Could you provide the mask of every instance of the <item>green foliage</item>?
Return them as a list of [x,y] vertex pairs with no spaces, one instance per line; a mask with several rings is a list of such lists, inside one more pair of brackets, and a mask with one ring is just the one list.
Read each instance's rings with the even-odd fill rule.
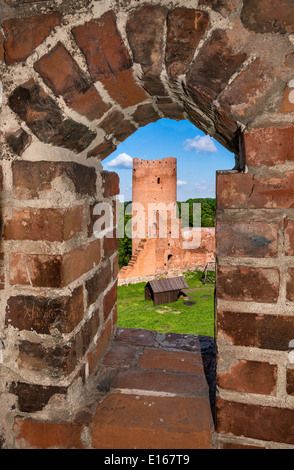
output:
[[[193,204],[201,204],[201,227],[215,227],[215,222],[216,198],[195,198],[193,199],[191,198],[184,202],[189,203],[189,227],[196,226],[200,226],[199,220],[193,221]],[[179,215],[181,218],[181,203],[178,201]]]
[[[126,214],[126,208],[130,202],[120,203],[119,214],[119,218],[118,227],[119,235],[118,260],[120,270],[124,266],[128,265],[132,255],[132,238],[128,237],[125,230],[127,222],[131,219],[131,214]],[[120,236],[123,234],[125,236]]]

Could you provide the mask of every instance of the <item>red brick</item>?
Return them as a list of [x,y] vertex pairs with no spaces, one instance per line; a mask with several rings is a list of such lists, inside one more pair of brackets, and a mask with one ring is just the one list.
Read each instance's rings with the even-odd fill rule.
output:
[[289,342],[293,339],[294,323],[294,318],[290,316],[265,314],[265,315],[255,313],[228,311],[218,311],[217,320],[217,334],[226,341],[238,346],[254,347],[264,349],[287,351]]
[[294,221],[288,220],[286,221],[285,234],[285,254],[289,256],[293,256],[294,254]]
[[219,99],[220,102],[234,108],[234,113],[244,120],[244,116],[248,117],[256,114],[256,103],[258,106],[258,101],[269,88],[272,84],[272,80],[270,78],[270,72],[266,66],[258,59],[256,59],[238,75],[224,92]]
[[256,222],[252,221],[246,222],[226,222],[218,221],[216,225],[216,252],[217,256],[229,256],[262,258],[265,257],[276,257],[278,252],[278,225],[262,222]]
[[289,268],[288,271],[287,281],[286,290],[286,298],[291,301],[294,301],[294,268]]
[[246,58],[246,54],[242,52],[235,53],[230,46],[226,32],[220,30],[216,30],[202,48],[198,55],[196,60],[187,73],[187,84],[189,89],[191,88],[193,95],[200,99],[202,92],[206,94],[209,100],[216,98],[219,93],[223,90],[232,76],[240,67]]
[[[19,199],[41,198],[43,192],[50,191],[54,188],[54,179],[61,178],[65,185],[65,189],[71,191],[80,196],[96,196],[96,172],[94,168],[71,162],[50,162],[46,161],[32,162],[18,160],[12,163],[13,180],[14,192],[14,196]],[[77,220],[79,220],[78,214],[76,214]]]
[[112,75],[116,76],[117,73],[130,68],[132,64],[131,59],[127,50],[123,44],[121,37],[117,29],[115,16],[113,11],[108,11],[97,20],[93,20],[82,25],[73,28],[72,32],[76,41],[86,58],[91,76],[95,81],[103,79]]
[[103,308],[104,320],[106,321],[110,315],[111,312],[117,300],[117,282],[115,282],[113,286],[107,292],[104,296],[103,303]]
[[0,61],[3,61],[4,59],[4,37],[1,31],[0,34]]
[[294,152],[293,148],[294,132],[293,126],[289,126],[287,127],[275,128],[273,127],[261,129],[255,129],[249,132],[244,132],[244,137],[246,153],[246,160],[247,164],[257,167],[264,165],[273,166],[286,163],[289,161],[294,161]]
[[194,373],[203,373],[203,361],[201,353],[192,353],[184,351],[169,351],[158,349],[145,349],[139,360],[138,364],[140,368],[147,369],[158,369],[178,371]]
[[138,352],[137,348],[131,346],[118,344],[112,344],[110,350],[106,354],[103,359],[103,365],[107,367],[122,368],[128,368],[132,366],[136,361],[136,359]]
[[217,385],[222,388],[239,392],[271,395],[275,393],[275,390],[277,378],[277,367],[278,366],[262,362],[254,361],[238,360],[236,363],[231,365],[229,371],[225,372],[219,372],[217,375]]
[[240,173],[223,173],[217,172],[217,186],[216,190],[217,198],[217,209],[236,208],[267,208],[271,209],[278,208],[290,208],[294,207],[294,172],[285,172],[284,177],[278,176],[273,176],[255,177],[248,173],[244,174]]
[[[216,432],[220,433],[229,434],[268,441],[279,442],[286,444],[294,444],[294,439],[293,425],[294,421],[294,410],[274,407],[240,403],[236,402],[228,402],[218,398],[217,400],[216,423]],[[265,423],[270,423],[270,425],[265,425]]]
[[111,140],[104,139],[104,141],[89,151],[87,155],[87,158],[97,157],[101,160],[102,160],[108,156],[116,150],[116,147]]
[[55,26],[60,25],[61,20],[61,16],[59,12],[54,12],[49,14],[37,15],[30,17],[8,19],[3,22],[3,28],[6,36],[5,43],[5,60],[7,65],[11,65],[25,60],[44,40],[51,33]]
[[87,78],[84,73],[79,67],[65,47],[59,42],[49,53],[45,55],[34,64],[34,68],[41,76],[45,82],[53,91],[57,96],[62,95],[67,105],[79,113],[86,116],[90,120],[101,118],[104,113],[110,109],[110,105],[103,102],[98,92],[94,86]]
[[9,298],[7,303],[6,316],[6,326],[10,325],[21,330],[32,330],[42,334],[50,334],[53,327],[64,333],[69,333],[79,324],[82,319],[84,314],[83,297],[83,287],[81,286],[74,290],[70,296],[63,296],[55,298],[49,298],[45,297],[20,295]]
[[244,3],[241,15],[241,19],[245,27],[252,31],[263,34],[266,33],[275,33],[282,34],[294,32],[294,6],[292,0],[283,0],[282,2],[278,2],[275,0],[249,0]]
[[140,86],[136,81],[134,77],[131,69],[121,71],[117,72],[115,76],[111,75],[108,77],[101,80],[103,85],[113,99],[124,108],[138,104],[141,102],[146,100],[147,98],[146,92]]
[[13,210],[12,218],[5,223],[3,238],[9,240],[35,240],[58,241],[65,241],[71,239],[82,230],[83,208],[84,207],[80,206],[73,209],[59,210],[61,209],[33,209]]
[[55,346],[49,346],[47,347],[41,343],[32,342],[25,340],[19,342],[19,356],[18,361],[19,367],[25,370],[34,371],[34,373],[39,373],[41,372],[47,376],[52,376],[55,378],[63,378],[70,375],[73,372],[77,365],[78,360],[76,352],[76,345],[73,339],[68,343]]
[[119,176],[114,172],[103,171],[102,174],[104,192],[103,193],[104,197],[109,197],[114,196],[119,194]]
[[167,9],[165,6],[151,5],[145,5],[132,11],[129,15],[126,27],[126,30],[129,43],[133,53],[134,62],[139,63],[141,66],[144,73],[148,75],[160,75],[164,57],[164,30],[167,14]]
[[128,328],[118,328],[116,335],[116,341],[129,343],[129,344],[141,346],[145,346],[154,347],[156,340],[157,332],[152,330],[148,330]]
[[8,144],[11,149],[15,154],[20,156],[31,143],[32,139],[32,138],[27,132],[20,128],[16,131],[11,133],[7,133],[5,136],[6,140]]
[[16,436],[16,442],[19,443],[19,448],[36,449],[83,449],[84,447],[82,440],[82,435],[83,425],[73,425],[72,423],[58,422],[38,421],[30,419],[23,420],[19,418],[17,418],[14,423],[14,432]]
[[163,104],[158,104],[158,109],[163,113],[165,118],[179,120],[183,120],[185,119],[184,114],[184,110],[182,106],[177,103],[167,103]]
[[169,12],[167,20],[167,40],[165,61],[169,73],[173,78],[185,73],[187,67],[193,58],[195,50],[210,23],[209,16],[206,12],[187,8],[175,8]]
[[87,357],[87,363],[89,367],[89,373],[91,376],[96,369],[98,365],[100,360],[103,356],[108,347],[111,340],[112,335],[112,331],[111,320],[108,320],[104,328],[101,330],[100,335],[97,340],[97,342],[95,346],[92,350],[88,352]]
[[11,253],[10,256],[9,268],[10,284],[13,285],[18,285],[16,284],[25,285],[29,285],[30,283],[29,274],[26,268],[26,263],[25,254],[23,253]]
[[245,302],[250,301],[262,303],[273,303],[277,302],[279,294],[279,270],[272,268],[256,268],[243,266],[235,267],[224,267],[218,266],[217,273],[217,294],[219,299]]
[[287,366],[286,377],[287,382],[286,386],[287,394],[293,396],[294,396],[294,369],[292,365],[291,366]]
[[51,397],[56,394],[64,394],[68,391],[66,387],[54,386],[45,386],[37,384],[31,384],[23,382],[13,382],[9,388],[9,392],[15,394],[18,398],[17,403],[19,411],[23,412],[32,413],[42,410],[47,404]]
[[222,13],[226,10],[231,11],[233,7],[237,7],[236,0],[199,0],[199,5],[202,5],[214,9],[212,10],[221,11]]
[[117,110],[111,110],[108,114],[100,124],[100,127],[105,131],[107,135],[112,135],[120,142],[124,141],[128,137],[135,132],[136,128],[131,122],[127,120],[121,112]]
[[56,102],[32,79],[17,87],[8,98],[10,108],[16,113],[21,120],[25,121],[27,125],[40,141],[71,150],[78,153],[86,149],[96,137],[96,133],[83,124],[77,122],[70,118],[66,118]]
[[146,396],[137,398],[136,396],[119,394],[111,394],[100,403],[97,408],[90,426],[90,432],[93,448],[106,449],[195,449],[207,449],[211,447],[210,410],[208,402],[201,398],[181,397],[150,397]]
[[155,122],[159,119],[160,119],[159,115],[158,115],[151,104],[144,104],[139,106],[138,106],[132,117],[136,122],[140,124],[140,126],[144,126],[150,123],[151,122]]
[[105,259],[107,259],[113,255],[118,249],[118,239],[114,234],[111,238],[105,237],[103,241],[104,255]]
[[101,254],[100,239],[92,241],[86,248],[81,247],[73,250],[63,256],[63,285],[67,285],[77,279],[84,274],[91,270],[100,263],[101,258]]
[[99,295],[106,290],[111,281],[111,265],[109,261],[107,263],[100,267],[99,271],[96,272],[93,277],[86,281],[85,286],[87,291],[88,297],[88,306],[94,303],[98,299]]

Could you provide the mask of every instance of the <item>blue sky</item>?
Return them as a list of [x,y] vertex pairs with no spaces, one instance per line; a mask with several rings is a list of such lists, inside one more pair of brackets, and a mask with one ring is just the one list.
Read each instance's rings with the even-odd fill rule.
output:
[[185,201],[189,198],[206,197],[215,197],[215,171],[220,170],[230,170],[235,166],[234,155],[227,150],[216,141],[205,134],[188,121],[178,121],[167,119],[161,119],[155,123],[151,123],[144,127],[139,128],[135,133],[118,146],[116,151],[102,161],[103,169],[110,171],[115,171],[120,176],[120,200],[130,201],[132,197],[132,159],[136,157],[145,160],[151,160],[172,157],[177,157],[177,177],[178,181],[177,196],[177,201]]

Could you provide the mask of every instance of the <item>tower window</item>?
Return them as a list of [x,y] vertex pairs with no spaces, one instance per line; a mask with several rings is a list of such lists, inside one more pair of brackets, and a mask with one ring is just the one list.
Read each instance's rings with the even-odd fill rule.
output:
[[157,180],[157,184],[160,184],[160,178],[158,176]]

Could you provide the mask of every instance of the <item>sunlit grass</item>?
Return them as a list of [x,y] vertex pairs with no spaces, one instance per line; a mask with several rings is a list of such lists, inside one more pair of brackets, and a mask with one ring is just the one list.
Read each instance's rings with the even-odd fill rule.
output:
[[[180,297],[177,302],[154,306],[152,300],[145,300],[145,294],[144,290],[146,283],[131,284],[128,286],[118,286],[118,327],[131,328],[139,328],[151,330],[155,330],[162,333],[171,332],[192,334],[209,336],[214,337],[214,284],[209,284],[203,285],[200,279],[202,272],[189,272],[185,274],[189,289],[196,289],[192,291],[185,291],[187,297]],[[192,307],[184,304],[190,301],[195,303]],[[214,278],[214,273],[210,272],[209,275]]]

